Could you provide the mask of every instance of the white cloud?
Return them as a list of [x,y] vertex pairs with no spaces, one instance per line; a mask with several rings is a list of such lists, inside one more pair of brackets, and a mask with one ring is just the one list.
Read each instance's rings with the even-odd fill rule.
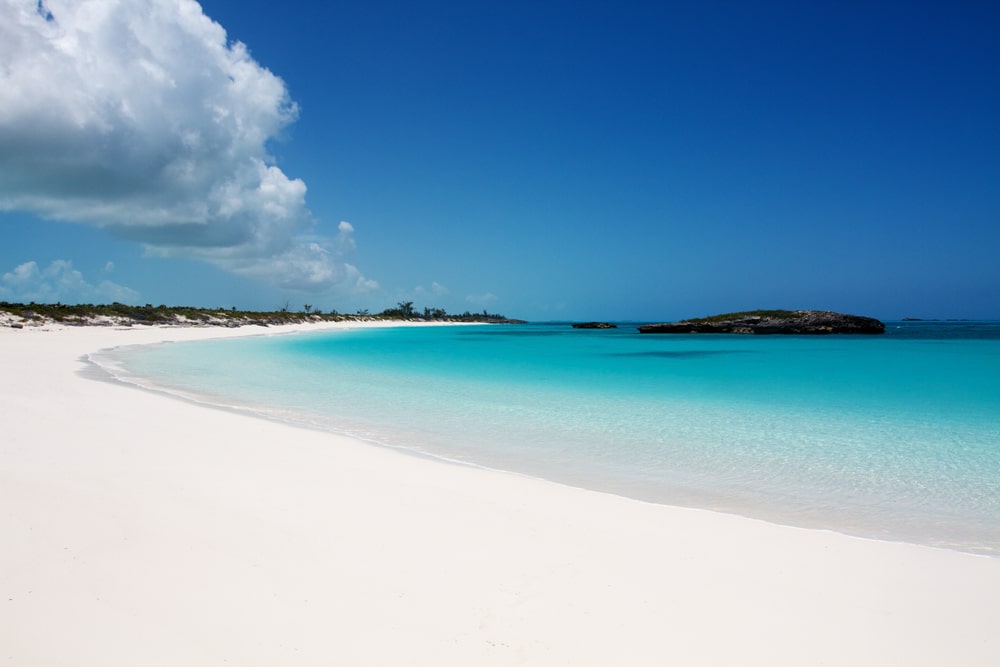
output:
[[352,285],[358,293],[363,293],[372,292],[379,289],[380,287],[377,281],[371,280],[364,277],[353,265],[344,264],[346,282]]
[[337,240],[338,248],[343,252],[353,252],[356,248],[356,244],[353,236],[354,228],[348,221],[341,221],[338,226],[338,233]]
[[43,270],[33,261],[27,262],[0,276],[0,299],[11,302],[70,303],[109,303],[113,302],[134,303],[139,302],[139,292],[106,280],[94,285],[87,282],[78,270],[73,269],[71,262],[64,260],[56,260]]
[[145,245],[152,255],[195,257],[240,274],[299,289],[356,288],[358,271],[343,262],[343,255],[354,250],[353,226],[342,222],[334,238],[315,238],[315,223],[305,205],[306,185],[275,166],[266,145],[299,115],[282,80],[252,59],[243,43],[228,43],[225,29],[207,17],[195,0],[48,0],[42,5],[34,0],[0,0],[0,210],[24,210],[49,218],[93,224]]
[[421,285],[413,289],[413,298],[418,299],[422,299],[432,297],[441,297],[447,295],[449,292],[448,288],[435,281],[433,281],[430,288],[427,288]]

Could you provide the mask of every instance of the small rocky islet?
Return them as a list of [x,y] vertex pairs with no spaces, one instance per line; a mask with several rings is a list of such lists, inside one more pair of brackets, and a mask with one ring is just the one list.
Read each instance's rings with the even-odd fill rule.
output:
[[581,323],[576,323],[572,324],[572,328],[583,329],[612,329],[617,328],[616,324],[605,322],[583,322]]
[[641,333],[660,334],[722,333],[729,334],[786,334],[809,335],[844,334],[882,334],[886,331],[884,323],[874,318],[819,310],[768,310],[764,311],[747,311],[672,322],[642,325],[637,328]]

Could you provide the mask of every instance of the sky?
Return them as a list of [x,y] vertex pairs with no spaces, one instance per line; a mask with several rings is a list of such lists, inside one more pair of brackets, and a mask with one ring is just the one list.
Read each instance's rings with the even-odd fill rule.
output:
[[1000,4],[983,1],[568,1],[382,0],[281,3],[239,0],[0,0],[0,301],[162,304],[251,309],[381,310],[406,301],[455,313],[484,310],[530,320],[667,320],[756,308],[826,309],[891,319],[906,317],[1000,319]]

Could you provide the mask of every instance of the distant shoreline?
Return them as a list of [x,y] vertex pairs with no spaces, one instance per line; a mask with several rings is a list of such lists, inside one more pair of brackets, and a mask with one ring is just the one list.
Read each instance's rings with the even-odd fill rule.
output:
[[499,314],[465,312],[457,315],[449,314],[442,309],[425,309],[422,317],[408,302],[374,315],[364,311],[352,314],[315,310],[309,307],[301,311],[280,310],[274,311],[247,311],[217,308],[211,309],[181,306],[131,306],[119,303],[100,305],[30,304],[0,302],[0,326],[15,328],[53,324],[72,326],[176,326],[213,327],[272,326],[300,324],[386,322],[471,323],[506,324],[525,323]]

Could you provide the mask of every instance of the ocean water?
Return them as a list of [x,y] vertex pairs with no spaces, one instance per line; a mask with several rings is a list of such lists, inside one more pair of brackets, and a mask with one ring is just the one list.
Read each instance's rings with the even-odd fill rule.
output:
[[198,400],[447,459],[529,475],[654,502],[713,509],[797,526],[824,528],[858,536],[914,542],[1000,556],[1000,323],[892,322],[884,336],[818,336],[640,335],[631,324],[611,330],[574,330],[567,324],[489,325],[364,329],[120,348],[93,358],[120,379]]

